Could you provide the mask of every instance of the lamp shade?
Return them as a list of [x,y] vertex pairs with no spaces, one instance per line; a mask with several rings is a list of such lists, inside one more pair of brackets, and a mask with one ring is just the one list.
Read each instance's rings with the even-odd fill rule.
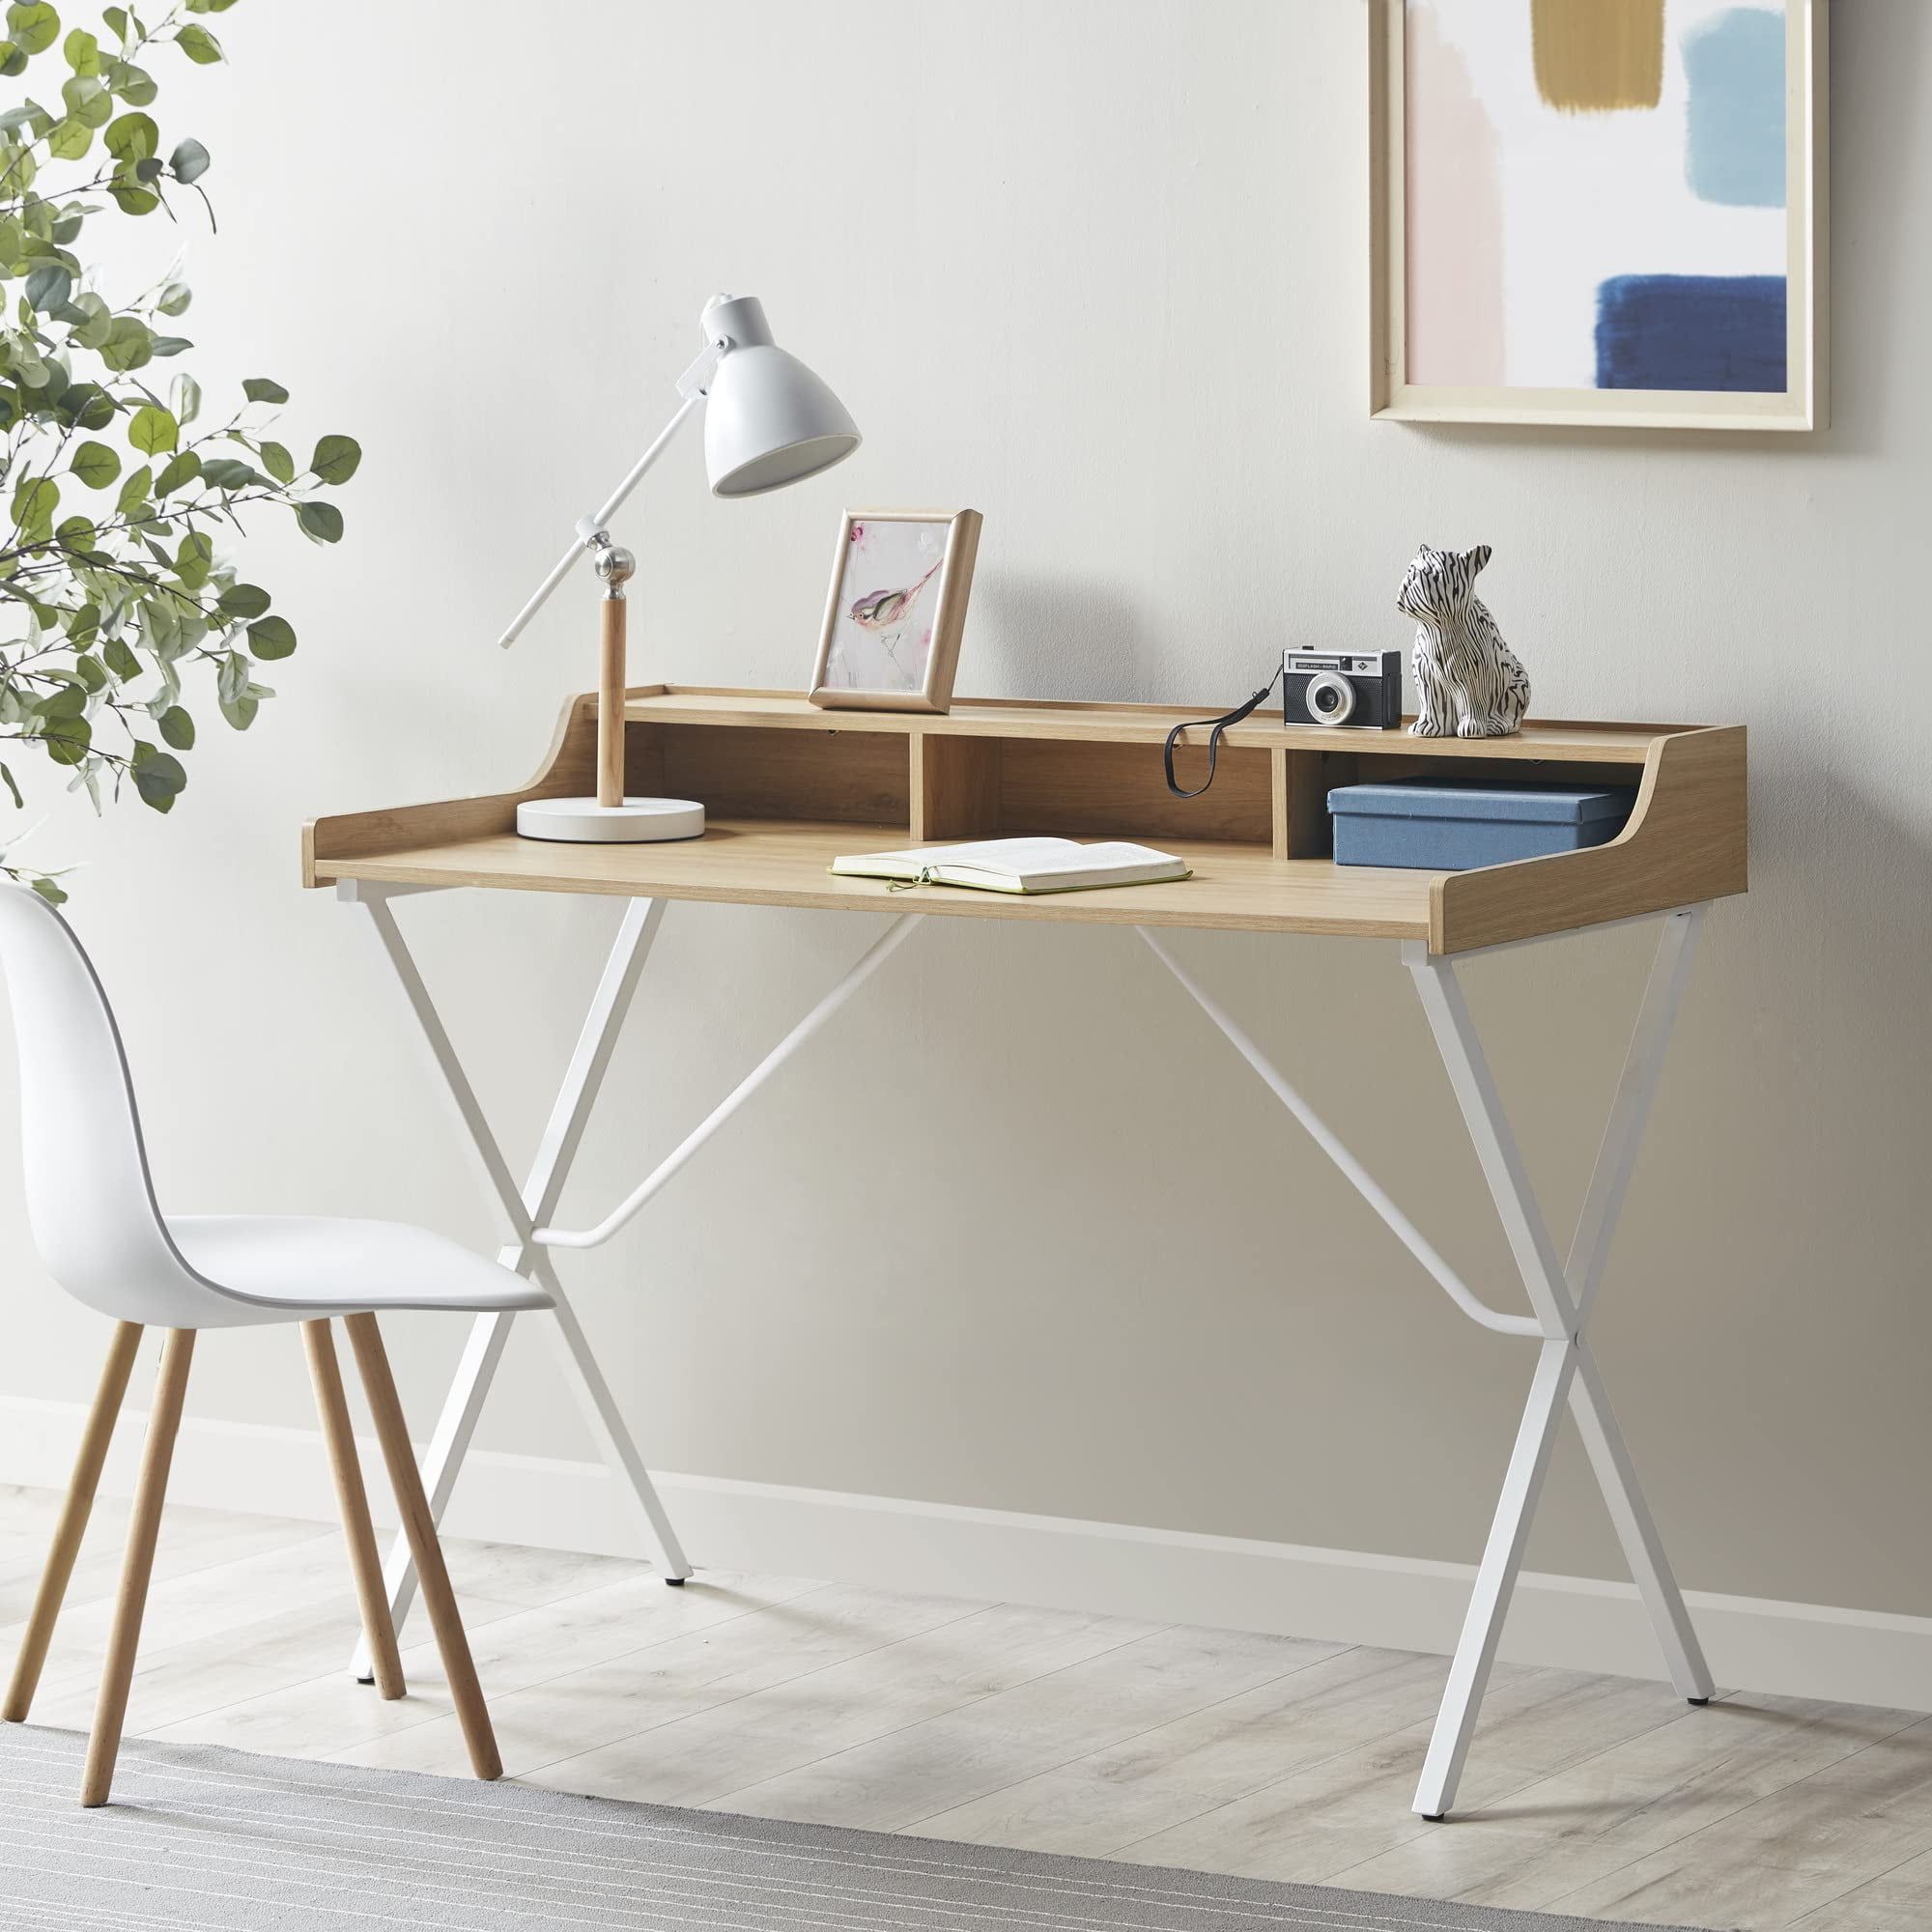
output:
[[704,311],[703,324],[710,340],[727,345],[709,384],[705,428],[706,466],[712,494],[725,497],[750,497],[783,487],[832,467],[859,447],[862,438],[849,412],[822,379],[774,342],[760,302],[754,298],[718,298]]

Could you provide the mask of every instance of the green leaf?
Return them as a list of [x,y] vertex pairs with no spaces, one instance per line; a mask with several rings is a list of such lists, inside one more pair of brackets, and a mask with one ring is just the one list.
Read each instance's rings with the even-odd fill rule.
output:
[[271,379],[260,378],[251,378],[244,381],[243,385],[244,394],[249,401],[281,404],[289,401],[289,391]]
[[92,741],[91,724],[87,719],[78,715],[50,722],[43,735],[48,756],[56,764],[70,766],[78,765],[86,755]]
[[130,445],[149,456],[174,450],[179,442],[179,425],[170,412],[151,403],[136,411],[129,422],[128,436]]
[[25,71],[29,63],[28,53],[13,41],[0,42],[0,76],[14,77]]
[[227,617],[242,620],[258,618],[270,610],[271,596],[260,586],[239,582],[223,591],[217,601],[217,609]]
[[27,276],[24,291],[26,299],[34,310],[43,313],[65,306],[72,288],[72,277],[66,268],[56,263],[43,263]]
[[265,440],[258,445],[262,461],[270,475],[278,483],[286,485],[292,482],[296,472],[292,455],[285,446],[276,441]]
[[117,497],[116,506],[118,514],[125,518],[138,515],[144,506],[153,483],[153,472],[148,466],[143,465],[128,474]]
[[156,306],[160,313],[173,317],[185,312],[191,302],[191,291],[186,285],[177,281],[170,281],[163,288],[157,299]]
[[269,615],[249,624],[247,630],[250,650],[257,658],[267,662],[276,661],[291,655],[297,647],[297,636],[292,626],[280,615]]
[[213,561],[213,545],[208,536],[200,531],[191,531],[182,539],[173,565],[174,573],[185,588],[197,591],[206,581]]
[[71,116],[81,121],[92,129],[105,125],[113,114],[113,98],[101,80],[95,76],[76,73],[62,84],[62,98]]
[[173,750],[184,751],[191,749],[195,740],[195,730],[191,715],[180,705],[171,705],[159,715],[157,724],[163,739]]
[[230,491],[242,490],[255,484],[266,484],[268,479],[244,461],[233,458],[211,458],[203,466],[203,476],[213,487]]
[[109,6],[103,10],[103,20],[112,32],[124,43],[128,39],[128,16],[127,11],[118,6]]
[[92,489],[102,489],[112,483],[120,473],[121,462],[117,453],[109,446],[97,440],[86,440],[76,448],[71,465],[71,472],[83,483]]
[[215,64],[223,58],[221,47],[214,36],[206,29],[190,23],[181,28],[176,37],[178,45],[190,60],[199,65]]
[[103,68],[103,76],[112,91],[130,106],[139,107],[151,104],[157,95],[157,85],[146,71],[137,66],[124,61],[113,61]]
[[67,36],[63,48],[64,55],[71,69],[78,74],[91,76],[97,74],[99,69],[99,42],[93,34],[77,28]]
[[185,424],[192,421],[199,413],[202,397],[200,385],[191,375],[184,372],[175,377],[170,386],[169,400],[172,412],[181,423]]
[[0,761],[0,780],[4,780],[7,788],[13,798],[15,808],[21,810],[25,810],[25,803],[16,781],[11,771],[4,763]]
[[83,652],[74,657],[73,666],[75,673],[90,693],[97,693],[104,689],[109,682],[108,673],[101,662],[90,653]]
[[99,353],[108,369],[123,373],[144,366],[153,356],[153,336],[146,324],[132,314],[116,317]]
[[203,467],[198,454],[192,450],[184,450],[171,457],[155,480],[154,493],[157,499],[169,495],[201,475]]
[[60,30],[59,14],[53,6],[46,4],[14,4],[7,7],[6,16],[10,37],[14,43],[30,54],[40,53],[52,44]]
[[52,905],[57,907],[67,902],[69,896],[51,877],[43,875],[30,880],[31,889]]
[[88,693],[83,684],[77,680],[63,685],[56,691],[36,701],[34,708],[42,719],[58,723],[80,719],[85,711]]
[[113,421],[116,412],[114,400],[98,383],[81,382],[71,384],[59,400],[55,411],[62,420],[81,429],[93,430],[104,428]]
[[70,644],[77,648],[88,645],[97,636],[100,620],[100,611],[98,605],[90,601],[68,615],[66,633]]
[[122,637],[117,636],[106,642],[101,653],[110,670],[124,683],[138,678],[143,670],[140,661]]
[[159,130],[155,121],[143,112],[129,112],[115,118],[107,127],[103,138],[105,146],[118,159],[130,162],[154,156],[158,153]]
[[178,759],[145,741],[136,741],[131,762],[131,774],[140,798],[154,809],[164,813],[171,810],[175,799],[186,786],[187,775]]
[[196,139],[186,138],[180,143],[169,157],[169,167],[182,183],[191,183],[207,172],[212,160],[206,147]]
[[47,137],[50,156],[62,159],[78,159],[85,156],[93,142],[94,130],[83,120],[71,116],[59,122]]
[[59,487],[51,478],[27,478],[17,487],[13,501],[13,518],[19,530],[31,539],[50,533],[53,515],[59,501]]
[[322,438],[316,444],[309,468],[324,485],[345,484],[355,473],[360,463],[362,452],[359,444],[355,439],[340,435],[329,435]]
[[151,343],[152,354],[157,357],[171,356],[194,346],[189,339],[171,335],[155,335]]
[[258,701],[250,696],[243,696],[233,700],[223,699],[219,701],[219,708],[226,722],[237,731],[245,731],[254,721],[259,708]]
[[307,501],[298,506],[298,522],[303,531],[319,543],[334,543],[342,537],[344,526],[341,513],[332,505],[319,501]]
[[135,216],[146,215],[161,205],[156,194],[133,182],[126,180],[116,180],[108,185],[107,191],[123,213]]
[[92,350],[98,349],[107,340],[113,322],[112,312],[103,298],[93,291],[83,291],[71,297],[71,304],[84,318],[71,332],[71,343],[82,348]]

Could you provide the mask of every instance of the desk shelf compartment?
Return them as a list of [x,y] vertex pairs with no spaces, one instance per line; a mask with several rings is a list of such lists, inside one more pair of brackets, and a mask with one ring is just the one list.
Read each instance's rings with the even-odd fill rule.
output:
[[[1045,835],[1084,839],[1205,840],[1269,851],[1274,843],[1274,793],[1270,752],[1264,746],[1223,746],[1212,788],[1196,799],[1178,799],[1166,788],[1159,744],[962,735],[920,731],[913,734],[917,838],[942,839]],[[1205,777],[1205,756],[1194,751],[1178,777],[1184,786]]]
[[831,728],[815,731],[756,727],[732,728],[701,724],[630,722],[626,734],[626,787],[635,794],[696,799],[717,819],[864,825],[900,838],[911,837],[910,778],[906,742],[902,735]]

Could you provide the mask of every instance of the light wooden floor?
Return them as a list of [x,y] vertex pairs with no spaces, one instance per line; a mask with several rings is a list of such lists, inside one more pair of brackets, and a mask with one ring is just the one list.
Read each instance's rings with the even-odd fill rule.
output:
[[[576,1791],[1226,1872],[1696,1926],[1892,1932],[1932,1924],[1932,1719],[1911,1712],[1738,1695],[1695,1712],[1658,1684],[1499,1665],[1463,1789],[1463,1815],[1431,1827],[1407,1809],[1445,1665],[1434,1657],[760,1577],[705,1573],[678,1591],[626,1561],[453,1542],[448,1550],[510,1776]],[[174,1508],[164,1524],[129,1734],[462,1776],[464,1749],[419,1619],[405,1634],[411,1696],[389,1705],[344,1674],[355,1615],[338,1534],[318,1524]],[[125,1507],[100,1505],[32,1719],[84,1729],[107,1625]],[[16,1641],[58,1499],[46,1492],[0,1489],[0,1659]]]

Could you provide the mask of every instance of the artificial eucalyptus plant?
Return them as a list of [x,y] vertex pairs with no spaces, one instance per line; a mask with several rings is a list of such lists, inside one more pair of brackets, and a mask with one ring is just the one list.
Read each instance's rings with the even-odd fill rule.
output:
[[[210,694],[229,726],[244,731],[271,691],[257,679],[258,666],[292,654],[298,635],[262,586],[242,580],[225,545],[243,530],[242,510],[287,508],[311,541],[332,545],[344,531],[341,512],[315,492],[349,481],[361,458],[351,437],[323,436],[302,467],[271,431],[288,391],[265,376],[245,380],[240,409],[207,428],[200,384],[176,361],[194,345],[175,331],[191,297],[177,271],[119,307],[78,252],[88,217],[111,212],[139,218],[205,209],[209,152],[192,137],[168,144],[151,111],[159,87],[144,63],[158,55],[209,66],[224,57],[203,16],[226,12],[236,0],[183,0],[150,24],[132,8],[105,7],[98,30],[64,24],[54,5],[7,5],[0,76],[22,81],[17,101],[0,112],[0,516],[10,524],[0,548],[0,776],[14,810],[25,805],[5,754],[50,758],[97,807],[130,793],[167,813],[188,779],[180,755],[196,743],[194,711]],[[0,835],[0,870],[59,902],[65,895],[49,872],[19,864]]]

